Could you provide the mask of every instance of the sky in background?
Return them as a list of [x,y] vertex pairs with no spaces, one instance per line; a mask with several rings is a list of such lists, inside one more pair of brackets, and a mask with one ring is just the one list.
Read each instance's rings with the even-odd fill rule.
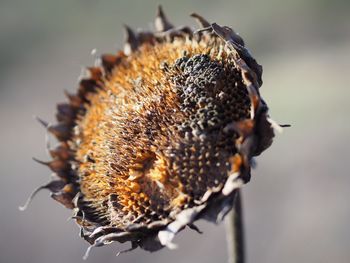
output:
[[[0,263],[43,263],[80,262],[88,244],[78,236],[79,229],[73,221],[66,221],[72,213],[48,197],[48,192],[42,191],[25,213],[17,210],[35,187],[49,181],[50,172],[44,167],[33,162],[31,157],[49,160],[45,150],[45,131],[32,117],[37,115],[53,123],[56,103],[65,101],[63,90],[75,91],[83,66],[93,65],[97,56],[104,53],[114,53],[123,46],[122,24],[126,23],[135,28],[151,29],[157,4],[162,4],[170,20],[177,25],[196,25],[188,15],[195,11],[213,22],[232,27],[241,34],[253,55],[264,68],[262,94],[270,107],[271,116],[280,123],[289,123],[293,126],[276,137],[273,145],[257,159],[258,165],[252,173],[252,180],[243,190],[247,253],[248,262],[350,262],[350,177],[348,165],[350,161],[350,129],[348,109],[350,73],[350,0],[242,1],[210,0],[198,1],[160,1],[28,0],[0,0],[0,257]],[[205,232],[201,235],[190,231],[183,231],[175,240],[179,245],[179,249],[172,251],[165,249],[153,254],[141,250],[115,257],[118,251],[127,248],[127,244],[115,244],[93,250],[87,262],[153,262],[181,263],[186,262],[226,262],[225,230],[223,224],[217,226],[201,221],[198,226]],[[93,48],[98,52],[91,56]]]

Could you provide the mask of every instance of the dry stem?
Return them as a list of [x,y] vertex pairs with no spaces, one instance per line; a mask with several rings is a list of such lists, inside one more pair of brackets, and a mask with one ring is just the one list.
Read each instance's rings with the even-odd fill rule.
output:
[[228,263],[245,263],[244,246],[244,231],[242,211],[242,207],[241,194],[240,190],[237,190],[236,197],[234,201],[234,206],[233,208],[226,217],[225,223],[226,225],[227,249],[228,249]]

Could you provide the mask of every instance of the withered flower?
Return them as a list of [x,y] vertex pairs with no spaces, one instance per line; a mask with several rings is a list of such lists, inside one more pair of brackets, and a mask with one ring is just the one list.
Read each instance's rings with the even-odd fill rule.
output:
[[268,117],[267,106],[260,96],[259,88],[262,84],[262,68],[246,49],[243,39],[231,28],[208,22],[198,14],[192,14],[202,28],[194,32],[190,27],[173,27],[159,6],[155,22],[155,32],[142,31],[135,33],[127,26],[124,50],[114,54],[102,55],[100,66],[87,68],[88,75],[81,80],[76,94],[66,94],[70,102],[57,105],[57,124],[51,125],[41,121],[59,142],[58,146],[50,151],[53,160],[44,163],[55,173],[57,179],[42,187],[50,190],[53,198],[74,211],[74,218],[81,227],[81,236],[93,246],[101,246],[115,241],[122,242],[131,241],[131,249],[139,247],[153,252],[165,246],[174,247],[172,240],[176,233],[187,227],[197,230],[194,222],[201,218],[216,222],[220,221],[232,207],[237,189],[249,181],[252,158],[270,146],[274,135],[273,128],[279,128]]

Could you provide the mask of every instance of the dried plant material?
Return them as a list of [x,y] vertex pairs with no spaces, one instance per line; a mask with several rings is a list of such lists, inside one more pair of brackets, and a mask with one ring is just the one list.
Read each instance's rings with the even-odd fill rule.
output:
[[187,226],[196,229],[194,222],[201,218],[216,222],[220,222],[232,206],[236,190],[249,181],[252,158],[271,145],[274,134],[272,125],[267,113],[268,109],[260,94],[262,68],[248,52],[241,37],[230,28],[209,22],[197,14],[192,14],[202,28],[194,32],[188,27],[175,28],[168,20],[160,6],[155,21],[155,32],[143,31],[136,33],[125,25],[126,41],[123,51],[101,56],[101,66],[88,68],[86,78],[81,79],[77,94],[66,94],[70,102],[57,105],[57,124],[53,125],[42,122],[50,133],[61,143],[51,151],[52,161],[45,163],[57,176],[56,180],[43,187],[51,190],[53,198],[74,211],[74,218],[81,227],[81,236],[93,246],[101,246],[115,241],[122,242],[131,241],[131,249],[138,247],[151,251],[165,247],[174,248],[173,239],[176,234]]

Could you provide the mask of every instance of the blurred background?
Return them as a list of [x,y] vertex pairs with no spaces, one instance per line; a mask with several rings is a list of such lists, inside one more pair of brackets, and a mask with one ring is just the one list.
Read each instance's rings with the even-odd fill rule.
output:
[[[0,7],[0,188],[0,263],[42,263],[81,262],[87,245],[78,235],[79,230],[73,221],[66,221],[72,213],[49,198],[47,191],[42,191],[24,213],[17,210],[33,189],[49,180],[49,169],[32,161],[32,156],[48,161],[45,149],[45,131],[31,116],[37,115],[53,123],[56,103],[65,101],[63,90],[75,91],[82,67],[93,64],[96,56],[116,51],[122,46],[122,24],[126,23],[135,28],[151,29],[157,3],[162,4],[170,20],[177,25],[196,25],[188,15],[194,11],[204,16],[210,21],[231,26],[242,35],[253,55],[264,67],[262,94],[270,107],[271,116],[280,123],[293,124],[282,134],[277,136],[272,147],[257,159],[258,165],[252,174],[252,181],[244,187],[243,196],[248,262],[350,262],[350,178],[348,166],[350,159],[350,129],[348,107],[350,96],[350,0],[338,0],[280,1],[276,0],[256,1],[250,0],[158,1],[28,0],[0,0]],[[172,252],[167,249],[151,254],[141,250],[115,257],[116,253],[129,245],[115,244],[93,250],[87,262],[169,262],[226,262],[225,225],[215,225],[201,221],[197,224],[205,233],[201,235],[191,231],[184,231],[175,239],[180,248]],[[93,49],[97,49],[97,55],[90,54]]]

